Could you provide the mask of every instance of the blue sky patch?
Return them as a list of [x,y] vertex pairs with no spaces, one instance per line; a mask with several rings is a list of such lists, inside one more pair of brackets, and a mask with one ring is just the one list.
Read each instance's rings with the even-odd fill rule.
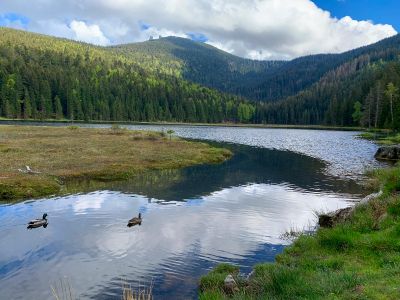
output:
[[27,17],[17,13],[10,12],[2,15],[0,15],[0,26],[20,25],[25,28],[29,23],[30,20]]
[[150,25],[144,22],[140,21],[139,24],[139,26],[141,31],[145,31],[151,27]]
[[187,33],[188,37],[192,40],[198,42],[207,42],[208,40],[207,36],[203,35],[205,34],[199,33]]
[[388,24],[392,25],[396,31],[400,31],[400,20],[399,16],[400,8],[400,0],[312,0],[321,9],[329,11],[332,16],[339,18],[349,16],[356,20],[371,20],[375,23]]

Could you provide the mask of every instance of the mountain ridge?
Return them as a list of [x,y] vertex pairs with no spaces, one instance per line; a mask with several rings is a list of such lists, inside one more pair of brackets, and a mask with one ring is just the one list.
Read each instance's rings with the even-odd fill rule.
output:
[[[0,27],[0,116],[6,117],[61,118],[93,120],[208,122],[225,122],[295,124],[324,124],[349,126],[362,124],[371,126],[371,115],[377,116],[373,126],[384,127],[395,123],[388,120],[387,111],[391,100],[386,97],[385,85],[392,83],[399,87],[398,70],[400,51],[400,34],[376,43],[339,54],[321,54],[302,57],[289,61],[256,61],[232,55],[212,46],[182,38],[172,37],[132,44],[104,47],[17,30]],[[352,119],[355,102],[360,102],[362,110],[366,112],[368,105],[379,103],[379,110],[374,111],[369,107],[369,121]]]
[[[178,67],[180,71],[180,76],[190,81],[226,92],[242,96],[252,100],[270,102],[280,100],[293,95],[317,82],[321,77],[347,61],[364,54],[385,46],[393,46],[400,47],[400,37],[396,36],[384,39],[375,43],[338,54],[319,54],[304,56],[288,61],[259,61],[238,57],[206,44],[192,41],[188,39],[175,37],[168,37],[144,42],[119,45],[113,47],[125,55],[132,55],[145,52],[152,57],[166,58],[179,62]],[[208,53],[203,53],[205,48]],[[212,56],[209,51],[213,52]]]

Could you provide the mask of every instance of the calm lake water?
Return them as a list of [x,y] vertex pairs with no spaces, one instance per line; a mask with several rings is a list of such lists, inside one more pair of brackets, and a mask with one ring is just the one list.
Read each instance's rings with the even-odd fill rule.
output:
[[[254,264],[272,260],[289,243],[280,236],[291,228],[301,229],[313,227],[316,221],[315,212],[333,210],[351,205],[363,195],[362,189],[356,182],[365,169],[379,166],[372,157],[377,147],[371,142],[356,139],[354,132],[214,127],[172,126],[178,135],[187,138],[208,140],[217,145],[230,148],[235,154],[231,160],[219,165],[204,165],[184,169],[147,173],[137,179],[94,187],[89,183],[82,183],[83,193],[59,197],[27,201],[21,203],[0,205],[0,283],[1,299],[53,299],[50,286],[66,277],[76,297],[82,299],[121,299],[123,281],[135,287],[153,284],[153,292],[156,299],[196,299],[199,277],[220,262],[230,262],[240,266],[242,272],[249,272]],[[44,212],[48,212],[49,226],[28,231],[25,224],[28,220],[41,216]],[[139,212],[143,214],[142,226],[128,228],[125,223]],[[168,130],[171,126],[128,126],[133,129]]]

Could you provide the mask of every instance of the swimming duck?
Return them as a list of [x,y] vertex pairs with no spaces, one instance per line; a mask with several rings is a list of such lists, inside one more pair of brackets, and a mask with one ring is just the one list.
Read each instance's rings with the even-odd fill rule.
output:
[[141,213],[139,213],[138,217],[135,217],[130,220],[129,221],[127,225],[129,227],[135,226],[137,225],[141,225],[142,221]]
[[42,219],[37,219],[31,220],[28,224],[27,229],[29,229],[41,227],[44,226],[42,227],[46,228],[48,224],[47,217],[47,213],[44,213]]

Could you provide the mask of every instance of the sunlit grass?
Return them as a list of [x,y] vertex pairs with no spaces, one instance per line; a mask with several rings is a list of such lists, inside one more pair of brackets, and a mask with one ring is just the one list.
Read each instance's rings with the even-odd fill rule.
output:
[[364,139],[370,140],[382,145],[389,145],[400,144],[400,134],[389,131],[379,130],[381,131],[368,131],[364,132],[358,136]]

